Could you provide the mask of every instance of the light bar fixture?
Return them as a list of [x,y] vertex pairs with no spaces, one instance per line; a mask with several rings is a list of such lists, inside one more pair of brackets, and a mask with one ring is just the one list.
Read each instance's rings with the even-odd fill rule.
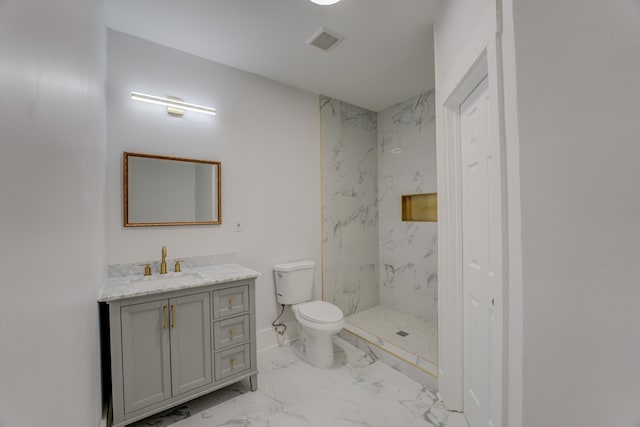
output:
[[165,98],[137,92],[131,92],[131,98],[135,100],[166,106],[168,114],[177,115],[183,115],[185,110],[193,111],[211,115],[216,115],[216,109],[211,107],[188,103],[184,102],[179,99]]

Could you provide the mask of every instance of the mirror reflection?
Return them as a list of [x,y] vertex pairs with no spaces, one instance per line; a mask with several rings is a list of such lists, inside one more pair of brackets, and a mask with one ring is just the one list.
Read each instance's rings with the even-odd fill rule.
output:
[[124,152],[124,226],[195,225],[221,223],[220,185],[220,162]]

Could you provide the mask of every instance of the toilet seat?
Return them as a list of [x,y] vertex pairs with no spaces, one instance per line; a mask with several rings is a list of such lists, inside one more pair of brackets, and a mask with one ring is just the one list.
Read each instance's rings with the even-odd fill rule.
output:
[[296,305],[296,311],[302,318],[310,322],[322,324],[331,324],[339,322],[343,319],[343,314],[340,308],[326,301],[311,301]]

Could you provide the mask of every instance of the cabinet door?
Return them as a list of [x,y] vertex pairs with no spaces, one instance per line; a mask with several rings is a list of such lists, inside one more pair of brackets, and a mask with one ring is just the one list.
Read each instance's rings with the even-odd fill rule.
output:
[[167,299],[148,303],[126,306],[121,308],[122,345],[124,395],[124,410],[126,414],[162,401],[171,397],[170,354],[169,346],[168,303]]
[[180,394],[202,386],[212,382],[212,376],[210,306],[209,292],[169,299],[170,309],[171,365],[172,387],[174,397]]

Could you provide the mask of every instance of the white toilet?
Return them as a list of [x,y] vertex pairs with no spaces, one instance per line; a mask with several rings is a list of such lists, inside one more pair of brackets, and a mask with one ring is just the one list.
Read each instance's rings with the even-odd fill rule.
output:
[[332,366],[334,362],[332,335],[336,334],[341,331],[345,323],[341,309],[333,304],[323,301],[311,301],[313,294],[313,282],[315,263],[311,261],[299,261],[274,265],[277,299],[278,303],[291,306],[299,325],[299,337],[294,347],[303,359],[313,366],[324,368]]

